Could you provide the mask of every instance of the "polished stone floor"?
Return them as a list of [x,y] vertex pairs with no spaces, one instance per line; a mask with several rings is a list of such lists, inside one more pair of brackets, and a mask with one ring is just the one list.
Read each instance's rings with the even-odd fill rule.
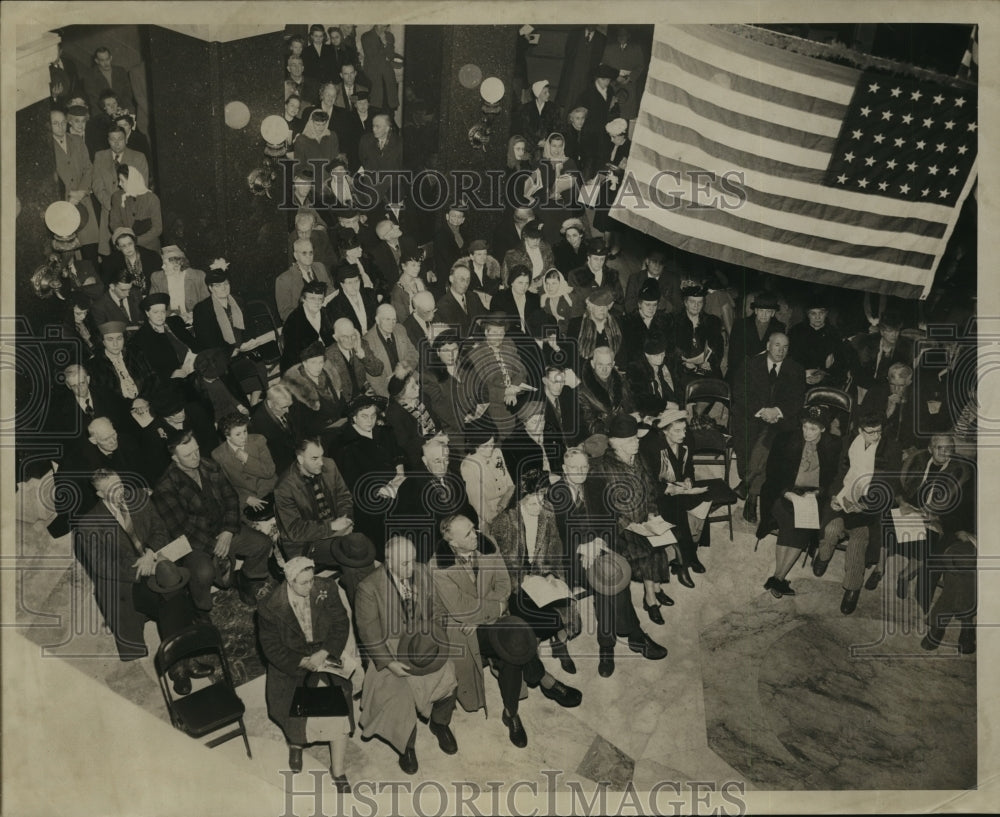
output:
[[[799,563],[789,577],[798,595],[776,601],[761,588],[773,569],[773,539],[765,540],[755,553],[752,529],[738,517],[734,542],[729,540],[725,523],[715,523],[712,546],[701,557],[708,569],[692,589],[668,585],[677,606],[663,609],[666,625],[654,626],[639,612],[649,634],[671,650],[666,661],[645,661],[620,644],[613,678],[599,678],[592,607],[584,602],[584,633],[570,645],[580,671],[566,676],[544,646],[543,661],[556,677],[583,690],[582,706],[567,711],[533,691],[520,709],[530,739],[527,748],[517,749],[506,739],[497,684],[487,678],[488,715],[458,711],[452,724],[461,750],[455,758],[444,755],[424,726],[416,743],[420,768],[413,781],[463,780],[485,787],[489,781],[527,780],[562,791],[575,784],[588,790],[603,782],[616,791],[631,785],[643,792],[665,781],[737,781],[751,790],[958,789],[976,785],[976,656],[959,656],[953,644],[928,654],[919,648],[923,627],[913,600],[898,601],[888,581],[875,591],[864,591],[858,610],[848,618],[839,613],[842,555],[838,554],[821,580]],[[167,719],[150,658],[122,664],[96,616],[86,579],[74,566],[67,540],[51,541],[41,524],[22,525],[17,619],[22,633],[80,671],[79,684],[102,683],[159,720]],[[280,789],[286,757],[280,730],[266,718],[263,676],[240,687],[255,758],[247,760],[238,739],[213,750]],[[347,768],[351,780],[402,780],[394,751],[377,739],[366,743],[356,736],[348,743]],[[304,774],[327,766],[326,748],[312,747]],[[145,628],[151,652],[155,652],[155,626]],[[945,640],[956,641],[954,627]]]

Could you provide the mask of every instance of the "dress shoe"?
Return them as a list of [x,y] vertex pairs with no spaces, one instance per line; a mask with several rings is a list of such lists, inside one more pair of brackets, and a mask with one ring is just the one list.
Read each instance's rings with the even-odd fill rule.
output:
[[675,603],[673,599],[663,592],[662,589],[656,590],[655,596],[659,604],[663,606],[674,606]]
[[907,599],[908,591],[909,579],[905,572],[901,572],[897,577],[896,586],[896,594],[899,599]]
[[758,524],[758,518],[756,504],[756,497],[750,495],[745,502],[743,512],[743,519],[751,524]]
[[642,654],[644,658],[651,660],[659,660],[665,658],[668,653],[667,649],[651,639],[643,630],[633,634],[628,637],[628,648],[634,652]]
[[553,685],[547,689],[542,685],[541,690],[542,694],[547,698],[554,701],[561,706],[565,708],[573,708],[580,705],[582,698],[582,693],[577,689],[568,686],[558,681],[554,681]]
[[778,580],[778,586],[782,596],[795,596],[796,594],[795,590],[791,588],[789,581],[785,579],[781,579],[783,580]]
[[665,624],[664,620],[660,611],[659,605],[655,604],[651,605],[643,599],[643,609],[648,614],[650,619],[654,624],[661,625]]
[[776,577],[772,576],[765,582],[764,589],[770,592],[773,597],[780,599],[783,595],[780,582]]
[[936,650],[940,645],[940,640],[943,635],[943,631],[937,631],[931,630],[922,640],[920,645],[924,650],[931,651]]
[[451,729],[448,724],[440,724],[430,721],[429,726],[430,731],[437,738],[439,746],[444,753],[450,755],[455,755],[458,751],[457,742]]
[[332,782],[338,793],[344,794],[348,794],[352,793],[352,787],[345,774],[337,775],[331,771]]
[[552,655],[559,660],[562,670],[568,674],[576,674],[577,670],[575,663],[569,653],[565,642],[552,641]]
[[883,576],[882,572],[875,570],[868,578],[864,585],[867,590],[875,590],[879,585]]
[[298,773],[302,771],[303,765],[303,750],[301,746],[289,745],[289,767],[292,772]]
[[608,648],[600,647],[600,658],[598,666],[598,672],[601,677],[606,678],[611,677],[615,670],[614,653],[612,648]]
[[186,674],[192,678],[203,678],[211,676],[214,672],[215,668],[212,664],[201,661],[197,659],[191,659],[187,662],[186,669]]
[[734,492],[739,500],[744,501],[747,499],[748,493],[748,489],[745,481],[741,480],[734,490]]
[[241,569],[237,575],[236,585],[240,599],[246,606],[255,608],[266,583],[262,580],[256,580],[248,578]]
[[519,748],[527,747],[528,739],[521,720],[518,715],[509,715],[505,709],[502,715],[502,723],[508,727],[510,740],[512,744]]
[[679,583],[684,586],[690,588],[694,588],[695,586],[687,567],[675,561],[670,566],[670,572],[677,576]]
[[172,679],[174,692],[179,696],[185,696],[192,692],[192,684],[190,678],[186,676],[175,677]]
[[812,567],[813,575],[817,577],[822,577],[827,570],[830,560],[823,560],[817,555],[813,557]]
[[698,574],[704,574],[706,570],[705,566],[695,557],[689,566],[690,570]]
[[413,746],[408,748],[399,756],[399,765],[402,771],[408,775],[412,775],[416,773],[418,769],[418,763]]
[[845,590],[840,609],[843,615],[849,615],[855,611],[860,595],[860,590]]

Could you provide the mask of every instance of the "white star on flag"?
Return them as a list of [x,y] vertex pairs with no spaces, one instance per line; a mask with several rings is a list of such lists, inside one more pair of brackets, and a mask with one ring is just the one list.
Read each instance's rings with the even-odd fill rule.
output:
[[879,182],[878,186],[879,190],[883,192],[887,190],[888,186],[888,183],[883,181],[884,182]]
[[847,180],[847,176],[844,174],[840,174],[842,175],[838,176],[837,180],[839,184],[845,184]]
[[936,165],[932,165],[928,167],[928,171],[930,175],[936,175],[939,169]]
[[845,156],[845,160],[848,162],[852,162],[856,155],[852,152],[848,152]]
[[902,118],[903,123],[908,125],[912,122],[913,118],[914,117],[910,114],[905,114]]
[[929,195],[931,191],[929,188],[926,188],[921,191],[921,197],[925,197]]
[[933,100],[934,104],[942,104],[944,100],[944,99],[943,95],[938,94],[933,97]]
[[900,191],[903,195],[908,194],[910,189],[909,185],[905,184],[900,186]]
[[876,161],[874,157],[866,157],[865,162],[866,166],[870,167],[874,165]]
[[869,87],[869,92],[876,93],[880,88],[880,86],[876,83],[872,83]]
[[967,151],[968,150],[967,146],[963,145],[962,145],[957,148],[957,152],[961,155],[964,155]]
[[918,101],[922,97],[922,93],[918,90],[911,92],[911,101]]
[[886,121],[891,121],[892,117],[892,112],[890,111],[884,111],[882,114],[882,119]]
[[896,147],[901,148],[905,144],[905,140],[902,138],[897,138],[893,140]]
[[885,136],[882,134],[877,134],[873,137],[874,141],[878,144],[882,144],[884,142]]
[[859,186],[863,189],[867,188],[867,187],[869,183],[867,179],[860,179],[858,182]]
[[854,130],[852,133],[852,138],[857,140],[861,138],[863,134],[864,133],[860,130]]
[[961,108],[964,106],[966,100],[964,98],[960,97],[956,99],[954,103],[956,107]]
[[951,120],[944,122],[944,126],[946,130],[951,130],[954,128],[955,122]]
[[923,126],[927,128],[929,128],[933,126],[934,122],[935,121],[931,118],[925,118],[923,121]]
[[871,111],[871,110],[868,106],[861,108],[860,111],[861,115],[865,117],[868,117]]
[[945,198],[949,195],[949,191],[947,190],[940,190],[939,193],[939,197],[941,198]]
[[948,169],[948,173],[950,176],[954,176],[959,172],[959,168],[956,166],[954,166]]
[[938,143],[936,146],[936,152],[942,153],[944,152],[946,148],[946,144],[944,143]]
[[923,150],[927,143],[923,140],[917,140],[916,145],[917,149],[922,150]]
[[901,92],[902,89],[898,87],[891,89],[891,94],[894,98],[898,98],[900,96]]
[[907,168],[910,172],[915,172],[918,165],[914,162],[910,162],[912,163],[908,163]]
[[886,165],[890,170],[895,169],[896,165],[897,167],[897,162],[894,160],[889,160],[886,164]]
[[977,129],[977,124],[974,122],[968,124],[967,128],[969,132],[975,132]]

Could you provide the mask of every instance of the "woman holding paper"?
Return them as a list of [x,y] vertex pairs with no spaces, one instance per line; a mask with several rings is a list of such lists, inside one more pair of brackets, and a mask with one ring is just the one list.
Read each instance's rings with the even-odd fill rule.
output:
[[505,562],[514,588],[510,602],[511,613],[528,621],[539,639],[551,638],[552,652],[565,672],[575,674],[576,667],[566,648],[569,638],[579,633],[581,627],[579,613],[569,591],[563,547],[556,524],[553,508],[543,499],[550,484],[548,474],[537,468],[524,470],[518,481],[516,504],[496,517],[491,527],[492,535]]
[[819,509],[827,504],[829,492],[837,473],[841,445],[839,440],[824,433],[830,423],[822,407],[812,406],[803,409],[800,415],[801,430],[780,433],[775,439],[768,459],[765,480],[761,494],[761,509],[762,519],[757,531],[758,541],[777,527],[776,570],[763,586],[776,598],[795,595],[786,577],[802,550],[808,547],[814,531],[819,531]]

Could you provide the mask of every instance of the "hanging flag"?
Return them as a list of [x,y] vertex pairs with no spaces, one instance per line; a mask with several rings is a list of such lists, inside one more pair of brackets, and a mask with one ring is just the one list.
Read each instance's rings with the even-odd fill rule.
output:
[[713,26],[656,26],[650,67],[623,184],[612,214],[617,220],[692,253],[783,276],[909,298],[926,297],[964,201],[976,179],[977,97],[974,87],[858,70],[760,43]]
[[973,81],[978,81],[978,25],[974,25],[971,30],[969,43],[962,59],[959,73],[959,77]]

